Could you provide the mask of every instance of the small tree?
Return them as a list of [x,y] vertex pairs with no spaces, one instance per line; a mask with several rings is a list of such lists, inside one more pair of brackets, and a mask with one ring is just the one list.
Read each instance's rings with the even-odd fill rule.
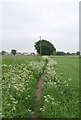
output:
[[[53,44],[46,40],[40,40],[36,42],[35,43],[35,49],[38,51],[36,52],[42,55],[49,55],[53,54],[54,51],[56,51],[56,49],[53,45]],[[40,51],[40,49],[41,49],[41,50]]]
[[14,49],[12,49],[11,52],[11,54],[15,55],[17,51]]
[[1,52],[2,56],[3,55],[7,52],[3,50]]
[[70,55],[70,53],[68,52],[65,54]]
[[78,51],[77,50],[76,55],[80,55],[80,51]]

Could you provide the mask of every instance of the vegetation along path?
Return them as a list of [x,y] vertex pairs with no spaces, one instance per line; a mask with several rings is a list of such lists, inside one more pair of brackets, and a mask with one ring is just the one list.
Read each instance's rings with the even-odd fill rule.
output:
[[57,119],[61,118],[65,118],[72,119],[70,118],[78,119],[79,117],[79,57],[75,57],[61,56],[10,56],[12,55],[6,56],[5,55],[1,58],[3,62],[0,68],[2,68],[2,74],[3,72],[2,80],[3,102],[2,104],[3,108],[0,114],[1,114],[2,119],[14,119],[19,118],[23,120],[27,118],[27,119],[32,120],[43,120],[46,118],[53,118]]
[[36,103],[34,108],[33,115],[32,113],[31,118],[37,118],[38,120],[38,117],[35,112],[35,111],[40,104],[42,95],[42,91],[44,80],[44,72],[48,62],[47,58],[46,60],[44,70],[38,81],[37,90],[36,90],[35,103]]

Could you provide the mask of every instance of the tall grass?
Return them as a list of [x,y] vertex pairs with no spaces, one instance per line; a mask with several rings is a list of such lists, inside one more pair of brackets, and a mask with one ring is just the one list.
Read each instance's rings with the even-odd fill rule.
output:
[[43,88],[43,92],[41,102],[39,106],[35,109],[38,116],[44,118],[78,118],[79,116],[79,58],[77,57],[57,57],[51,56],[47,57],[35,56],[17,56],[10,55],[6,56],[2,56],[2,65],[0,65],[0,68],[2,68],[2,92],[3,92],[2,96],[3,100],[2,107],[2,117],[5,118],[18,118],[16,117],[23,118],[29,118],[31,115],[35,107],[35,95],[37,87],[38,82],[38,78],[40,77],[44,70],[45,66],[45,60],[48,59],[48,63],[44,73],[45,75],[44,83]]
[[52,56],[49,60],[46,70],[45,75],[44,87],[43,88],[43,93],[41,105],[39,109],[38,115],[41,117],[50,118],[78,118],[79,116],[79,58],[69,57],[54,57]]
[[40,57],[31,57],[13,56],[3,56],[2,73],[3,73],[2,80],[2,93],[3,91],[2,97],[3,101],[2,106],[2,117],[5,118],[28,118],[30,117],[32,113],[34,108],[35,98],[35,93],[37,86],[38,79],[42,73],[44,68],[45,61]]

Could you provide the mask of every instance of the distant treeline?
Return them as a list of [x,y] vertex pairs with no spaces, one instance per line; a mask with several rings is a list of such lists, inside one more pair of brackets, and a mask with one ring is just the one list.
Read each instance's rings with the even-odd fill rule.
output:
[[13,49],[12,49],[10,53],[4,50],[3,49],[0,53],[2,55],[34,55],[36,54],[32,52],[30,53],[26,52],[20,53],[22,52],[17,52],[17,50]]
[[[2,55],[38,55],[34,53],[33,52],[29,54],[27,52],[21,53],[22,52],[17,52],[17,50],[13,49],[12,49],[10,53],[5,51],[6,50],[2,50],[0,53]],[[67,55],[80,55],[80,51],[78,51],[75,53],[66,52],[62,51],[54,51],[52,55],[62,56]]]
[[53,53],[55,54],[53,55],[80,55],[80,51],[75,52],[77,53],[73,53],[67,52],[68,53],[61,51],[57,51]]

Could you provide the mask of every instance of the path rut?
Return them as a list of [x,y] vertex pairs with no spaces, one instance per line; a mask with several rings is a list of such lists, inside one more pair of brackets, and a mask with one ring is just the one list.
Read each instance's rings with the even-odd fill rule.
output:
[[38,88],[36,92],[36,103],[40,101],[41,100],[42,92],[43,85],[44,81],[44,73],[40,78],[38,84]]
[[[44,71],[43,72],[43,73],[39,79],[38,82],[38,84],[36,92],[36,98],[35,99],[36,105],[37,107],[40,103],[42,95],[42,91],[44,82]],[[34,109],[32,116],[31,114],[31,118],[35,118],[36,120],[40,120],[36,114],[35,115],[35,111]],[[46,61],[44,70],[46,69],[47,63],[47,61]],[[35,107],[35,109],[36,109],[36,108]]]

